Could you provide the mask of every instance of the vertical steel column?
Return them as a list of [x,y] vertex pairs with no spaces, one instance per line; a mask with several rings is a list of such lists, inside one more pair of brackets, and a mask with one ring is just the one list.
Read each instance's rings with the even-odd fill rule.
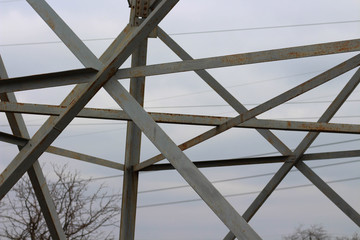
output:
[[[127,240],[134,239],[137,197],[138,183],[138,171],[133,170],[134,165],[138,164],[140,160],[141,134],[141,130],[130,120],[127,125],[126,147],[125,158],[125,165],[123,181],[122,206],[121,213],[120,240]],[[138,102],[143,107],[144,95],[145,77],[140,77],[138,78],[132,78],[130,82],[130,93]],[[132,56],[132,66],[140,66],[146,64],[147,40],[145,40],[134,53]]]
[[[138,184],[139,172],[134,170],[134,166],[140,162],[141,142],[141,138],[142,132],[133,121],[128,121],[127,126],[126,145],[124,165],[125,165],[124,171],[122,197],[120,232],[120,240],[132,240],[135,236],[136,212],[137,204]],[[145,77],[136,77],[130,79],[130,93],[139,104],[143,106],[144,101],[145,81]],[[146,65],[147,51],[147,39],[145,39],[132,54],[132,61],[131,66],[134,67]],[[130,18],[130,26],[135,27],[139,24],[138,19],[137,9],[141,2],[139,1],[134,1],[131,5]]]

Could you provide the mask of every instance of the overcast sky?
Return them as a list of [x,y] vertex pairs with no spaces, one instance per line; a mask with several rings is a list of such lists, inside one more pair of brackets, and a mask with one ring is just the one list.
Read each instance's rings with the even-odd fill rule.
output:
[[[181,0],[159,25],[195,58],[199,58],[360,38],[360,2],[356,0],[335,1],[331,0],[302,1],[268,0],[245,1]],[[83,67],[25,1],[1,0],[0,5],[0,52],[10,77],[22,76],[81,68]],[[197,195],[188,187],[170,190],[139,194],[139,205],[136,230],[136,239],[222,239],[228,230],[203,202],[197,201],[160,206],[149,206],[153,204],[198,199]],[[336,207],[314,186],[275,191],[249,223],[263,239],[279,239],[299,225],[321,224],[336,236],[350,234],[358,230],[357,226]],[[335,55],[209,70],[212,75],[249,109],[352,57],[357,53],[347,53]],[[192,72],[149,77],[146,84],[145,107],[149,111],[227,116],[237,116],[235,112],[198,77]],[[127,1],[103,0],[49,0],[48,2],[95,54],[99,56],[127,24],[129,16]],[[125,122],[75,119],[53,144],[57,146],[123,163],[125,141]],[[255,131],[247,129],[233,129],[186,151],[186,155],[193,160],[210,160],[242,157],[263,154],[273,154],[277,151]],[[251,193],[226,198],[240,213],[244,212],[257,195],[252,192],[260,191],[271,178],[270,173],[277,171],[281,164],[272,165],[206,169],[200,170],[212,181],[216,181],[264,174],[264,176],[218,183],[214,185],[225,195]],[[316,121],[355,71],[351,71],[322,86],[260,116],[264,118]],[[350,158],[337,160],[309,162],[310,167],[352,161],[345,164],[313,168],[326,182],[359,176],[360,159]],[[308,152],[320,152],[359,149],[359,140],[345,144],[341,141],[360,139],[359,135],[339,134],[321,134]],[[59,104],[74,86],[63,87],[15,93],[19,102],[50,104]],[[185,185],[185,183],[176,171],[141,173],[139,191]],[[45,154],[39,159],[42,164],[47,162],[68,163],[81,172],[83,178],[113,176],[121,172],[51,155]],[[331,122],[341,123],[359,123],[360,117],[359,86]],[[353,208],[360,212],[360,202],[359,180],[330,184]],[[148,64],[180,60],[158,39],[149,39]],[[160,125],[176,143],[180,143],[209,129],[208,127],[176,126],[168,124]],[[117,104],[102,89],[87,106],[118,109]],[[2,171],[17,153],[17,147],[0,142],[0,170]],[[306,133],[274,131],[290,148],[294,149]],[[308,180],[298,172],[291,172],[278,187],[281,188],[309,184]],[[24,115],[32,135],[47,118],[33,115]],[[142,146],[141,160],[145,160],[159,152],[144,136]],[[112,192],[121,192],[122,180],[118,177],[105,180]],[[10,132],[5,115],[0,112],[0,131]],[[121,84],[127,87],[128,81],[122,79]],[[216,33],[198,33],[205,31],[220,31]],[[114,236],[118,235],[118,228],[114,227]],[[130,66],[128,60],[122,67]],[[321,147],[317,145],[337,143]],[[278,26],[298,25],[291,27]]]

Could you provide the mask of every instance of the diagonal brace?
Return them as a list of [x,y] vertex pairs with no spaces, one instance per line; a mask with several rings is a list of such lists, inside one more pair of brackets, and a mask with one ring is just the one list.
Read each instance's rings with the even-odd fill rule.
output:
[[[243,216],[247,221],[251,221],[250,220],[271,194],[285,177],[294,165],[295,166],[298,162],[301,162],[301,159],[304,153],[320,133],[310,132],[306,136],[301,142],[295,150],[294,155],[288,158],[278,171],[272,178],[262,191],[253,202],[245,212]],[[354,75],[342,90],[320,118],[318,122],[329,122],[331,119],[353,91],[359,83],[360,79],[360,68]],[[346,214],[351,212],[351,216],[358,216],[357,222],[358,224],[360,220],[360,216],[347,204],[343,204],[341,209],[347,208],[345,212]],[[228,240],[236,238],[230,231],[223,240]],[[314,178],[320,179],[316,174],[312,172]],[[306,167],[301,168],[304,164],[299,164],[301,170]],[[304,174],[310,179],[308,174]]]

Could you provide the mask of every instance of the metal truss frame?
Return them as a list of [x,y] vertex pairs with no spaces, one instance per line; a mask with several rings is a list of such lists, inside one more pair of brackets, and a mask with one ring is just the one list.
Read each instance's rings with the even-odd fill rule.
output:
[[[157,25],[176,4],[179,0],[153,0],[131,1],[130,22],[99,59],[95,56],[48,4],[43,0],[26,0],[84,66],[83,69],[14,78],[8,78],[3,62],[0,66],[0,111],[5,112],[12,130],[12,134],[0,132],[0,140],[17,145],[20,151],[0,176],[0,200],[4,197],[26,171],[29,175],[34,189],[53,239],[66,239],[62,229],[41,168],[37,160],[44,152],[60,155],[123,171],[124,175],[120,233],[120,239],[125,240],[134,239],[139,171],[153,171],[176,169],[180,174],[227,227],[229,232],[224,239],[262,239],[248,223],[294,166],[351,219],[360,227],[360,215],[305,164],[306,160],[341,158],[360,156],[360,150],[310,154],[304,154],[309,147],[321,132],[360,134],[360,125],[328,123],[360,82],[360,69],[355,73],[317,122],[286,121],[257,119],[256,116],[270,110],[353,69],[358,68],[360,64],[360,54],[353,57],[301,84],[249,110],[227,91],[206,69],[269,62],[314,56],[360,51],[360,39],[224,56],[199,59],[194,59]],[[202,79],[240,115],[234,118],[180,114],[154,113],[147,112],[143,109],[145,77],[149,76],[181,72],[193,71]],[[125,159],[123,164],[51,146],[53,142],[75,117],[120,120],[128,121],[127,130]],[[199,170],[200,167],[212,167],[268,163],[283,162],[282,166],[248,208],[242,216],[238,213]],[[279,151],[280,155],[273,157],[243,158],[193,162],[185,155],[183,151],[226,131],[234,127],[256,129],[267,141]],[[14,92],[26,90],[68,85],[77,84],[73,90],[63,101],[60,106],[17,103]],[[165,132],[159,127],[158,123],[165,123],[213,126],[213,128],[177,146]],[[147,40],[149,36],[157,37],[167,45],[182,61],[170,63],[146,65]],[[101,88],[104,88],[123,110],[85,108],[85,106]],[[270,129],[309,132],[293,152]],[[31,139],[21,113],[48,115],[48,119]],[[162,154],[140,162],[141,133],[145,134]],[[130,78],[130,93],[116,80]],[[132,63],[130,68],[119,68],[131,54]],[[171,164],[154,164],[166,158]]]

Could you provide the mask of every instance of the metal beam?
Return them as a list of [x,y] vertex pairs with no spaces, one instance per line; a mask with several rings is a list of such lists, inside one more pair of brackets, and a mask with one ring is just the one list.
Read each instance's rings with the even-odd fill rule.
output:
[[2,132],[0,132],[0,141],[6,142],[8,143],[17,145],[21,146],[26,144],[26,140],[23,138],[10,134]]
[[[273,156],[271,157],[245,158],[225,159],[221,160],[217,160],[197,161],[193,162],[198,168],[222,166],[232,166],[254,164],[262,164],[271,163],[284,162],[288,156]],[[95,157],[52,146],[50,146],[46,151],[46,152],[87,162],[97,164],[103,166],[112,168],[120,170],[124,170],[124,165],[119,163]],[[342,158],[359,157],[360,155],[360,150],[351,150],[347,151],[343,151],[307,154],[304,154],[301,159],[303,161],[315,160],[334,159]],[[1,141],[20,146],[24,146],[28,140],[24,138],[15,136],[4,132],[0,132],[0,141]],[[138,170],[134,168],[135,171],[153,171],[175,169],[171,164],[156,164],[150,166],[143,169]]]
[[13,92],[27,90],[31,90],[51,87],[55,87],[75,84],[88,83],[93,76],[97,73],[97,70],[90,68],[86,68],[84,69],[79,69],[59,72],[43,74],[21,77],[2,79],[0,81],[0,92]]
[[[218,160],[197,161],[193,161],[194,165],[199,168],[222,167],[235,166],[255,164],[264,164],[285,162],[288,156],[272,156],[270,157],[265,157],[243,158],[226,159]],[[336,159],[341,158],[360,157],[360,150],[352,150],[350,151],[328,152],[324,153],[308,154],[304,154],[301,160],[304,161],[315,160]],[[155,164],[140,170],[141,171],[154,171],[171,170],[175,168],[171,164],[167,164]]]
[[[347,133],[356,134],[360,133],[360,125],[356,124],[329,123],[325,123],[298,121],[289,121],[262,119],[252,119],[233,127],[242,128],[271,129],[277,130],[300,131],[328,132],[335,133]],[[211,126],[217,126],[226,121],[230,120],[230,117],[222,117],[212,116],[196,115],[180,114],[164,113],[148,112],[155,122],[161,123],[180,124],[194,125]],[[54,105],[31,104],[24,103],[0,102],[0,112],[7,112],[20,113],[59,116],[63,107]],[[122,110],[90,108],[83,108],[76,117],[81,118],[88,118],[106,120],[122,120],[127,121],[132,119]]]
[[[124,170],[124,165],[119,163],[92,156],[72,151],[57,147],[51,146],[49,146],[46,150],[46,152],[61,156],[70,158],[83,161],[90,163],[99,165],[103,166],[120,170]],[[8,143],[17,145],[21,147],[26,145],[29,140],[29,139],[24,138],[9,134],[2,132],[0,132],[0,141],[3,141]]]
[[165,16],[177,2],[177,0],[163,0],[134,32],[130,32],[128,37],[125,40],[124,47],[116,48],[114,55],[99,72],[85,88],[79,87],[69,94],[69,96],[63,101],[69,104],[67,108],[63,111],[59,117],[49,118],[24,147],[3,172],[0,176],[0,200],[32,164],[49,146],[80,111],[90,100],[102,86],[105,83],[113,76],[119,67],[128,57],[142,40],[146,38],[150,32]]
[[[120,240],[133,240],[135,237],[135,226],[137,203],[138,185],[139,173],[133,170],[134,165],[138,164],[140,160],[141,144],[141,138],[142,134],[140,130],[133,121],[128,121],[127,127],[125,157],[125,167],[123,181],[121,216],[120,231]],[[142,108],[144,103],[145,77],[130,78],[130,93]],[[146,65],[147,51],[147,38],[139,46],[132,55],[132,61],[131,66],[133,67]]]
[[[351,52],[360,50],[360,40],[358,39],[345,41],[335,42],[319,44],[302,46],[282,49],[262,51],[250,53],[247,53],[199,59],[195,60],[188,60],[179,62],[149,65],[141,67],[119,69],[115,75],[119,79],[124,79],[134,77],[150,76],[157,75],[174,73],[224,67],[267,62],[286,60],[315,56]],[[68,79],[59,80],[56,73],[54,73],[45,78],[46,75],[42,75],[45,86],[51,87],[60,86],[77,83],[87,83],[92,79],[85,77],[88,75],[80,76],[74,80]],[[31,75],[25,86],[15,83],[7,87],[4,82],[0,81],[0,92],[5,92],[5,90],[20,91],[34,89],[40,84]],[[115,43],[121,42],[125,34],[133,30],[133,27],[128,27],[124,30],[124,34],[120,35],[114,42]],[[107,55],[101,57],[106,60],[109,59],[109,55],[114,51],[106,51]],[[116,44],[113,44],[111,50],[114,50]],[[25,77],[21,80],[25,80],[29,77]],[[81,57],[78,53],[77,57]],[[62,35],[64,38],[66,35]]]
[[356,40],[351,40],[318,44],[271,50],[239,54],[214,57],[170,63],[158,64],[141,67],[121,69],[116,73],[116,77],[120,79],[132,77],[149,76],[199,70],[206,69],[226,67],[242,65],[277,61],[325,55],[343,53],[347,52],[360,51],[360,39],[354,39]]
[[96,57],[86,46],[80,39],[68,26],[58,15],[46,2],[45,0],[26,0],[31,6],[38,14],[48,25],[53,31],[62,41],[84,66],[95,69],[99,70],[102,66],[98,62]]
[[296,164],[296,168],[314,184],[321,192],[325,195],[341,210],[358,226],[360,227],[360,216],[358,212],[354,209],[335,192],[332,188],[312,171],[306,164],[301,161],[300,161]]
[[[183,143],[178,146],[181,150],[185,150],[198,144],[229,129],[261,114],[308,91],[317,87],[348,71],[356,67],[360,64],[360,55],[356,55],[348,60],[336,66],[313,78],[291,89],[244,113],[238,116],[223,123],[217,127],[207,131]],[[163,155],[160,154],[138,164],[136,168],[139,169],[149,166],[155,163],[164,159]]]
[[136,124],[148,138],[167,158],[180,174],[214,212],[225,225],[235,234],[238,239],[261,239],[257,234],[225,199],[209,181],[195,166],[187,157],[154,121],[142,108],[130,94],[126,90],[123,86],[116,81],[111,80],[104,85],[105,89],[112,97],[128,114]]
[[[65,240],[66,238],[59,219],[57,212],[44,176],[40,165],[36,159],[32,166],[28,170],[28,174],[38,201],[46,223],[48,227],[51,237],[56,240],[61,239]],[[16,136],[28,138],[29,136],[23,117],[19,114],[13,113],[6,113],[7,118],[13,133]],[[16,102],[17,101],[14,93],[0,93],[0,101]],[[3,61],[0,55],[0,78],[6,78],[8,77]],[[21,151],[21,145],[17,148]]]
[[[196,70],[195,73],[201,78],[217,93],[234,109],[240,114],[242,114],[248,110],[220,84],[216,80],[215,78],[210,75],[207,71],[202,69],[203,70]],[[157,32],[160,39],[175,53],[183,60],[193,60],[193,58],[172,39],[158,26]],[[256,129],[269,143],[283,155],[287,155],[291,153],[291,150],[278,138],[270,131],[266,129],[267,130],[262,130]]]
[[76,152],[61,148],[57,147],[49,146],[46,150],[46,152],[61,156],[70,158],[90,163],[102,166],[119,170],[124,170],[124,165],[120,163],[111,161],[104,159]]
[[[249,221],[272,193],[289,172],[293,166],[299,162],[301,158],[304,153],[313,142],[320,133],[309,132],[294,151],[294,155],[289,157],[257,197],[248,208],[243,215],[246,220]],[[360,80],[360,69],[358,69],[354,75],[341,91],[336,98],[326,110],[320,118],[318,122],[329,122],[338,110],[357,86]],[[234,239],[235,237],[233,233],[229,232],[224,239],[228,240],[230,239]]]

